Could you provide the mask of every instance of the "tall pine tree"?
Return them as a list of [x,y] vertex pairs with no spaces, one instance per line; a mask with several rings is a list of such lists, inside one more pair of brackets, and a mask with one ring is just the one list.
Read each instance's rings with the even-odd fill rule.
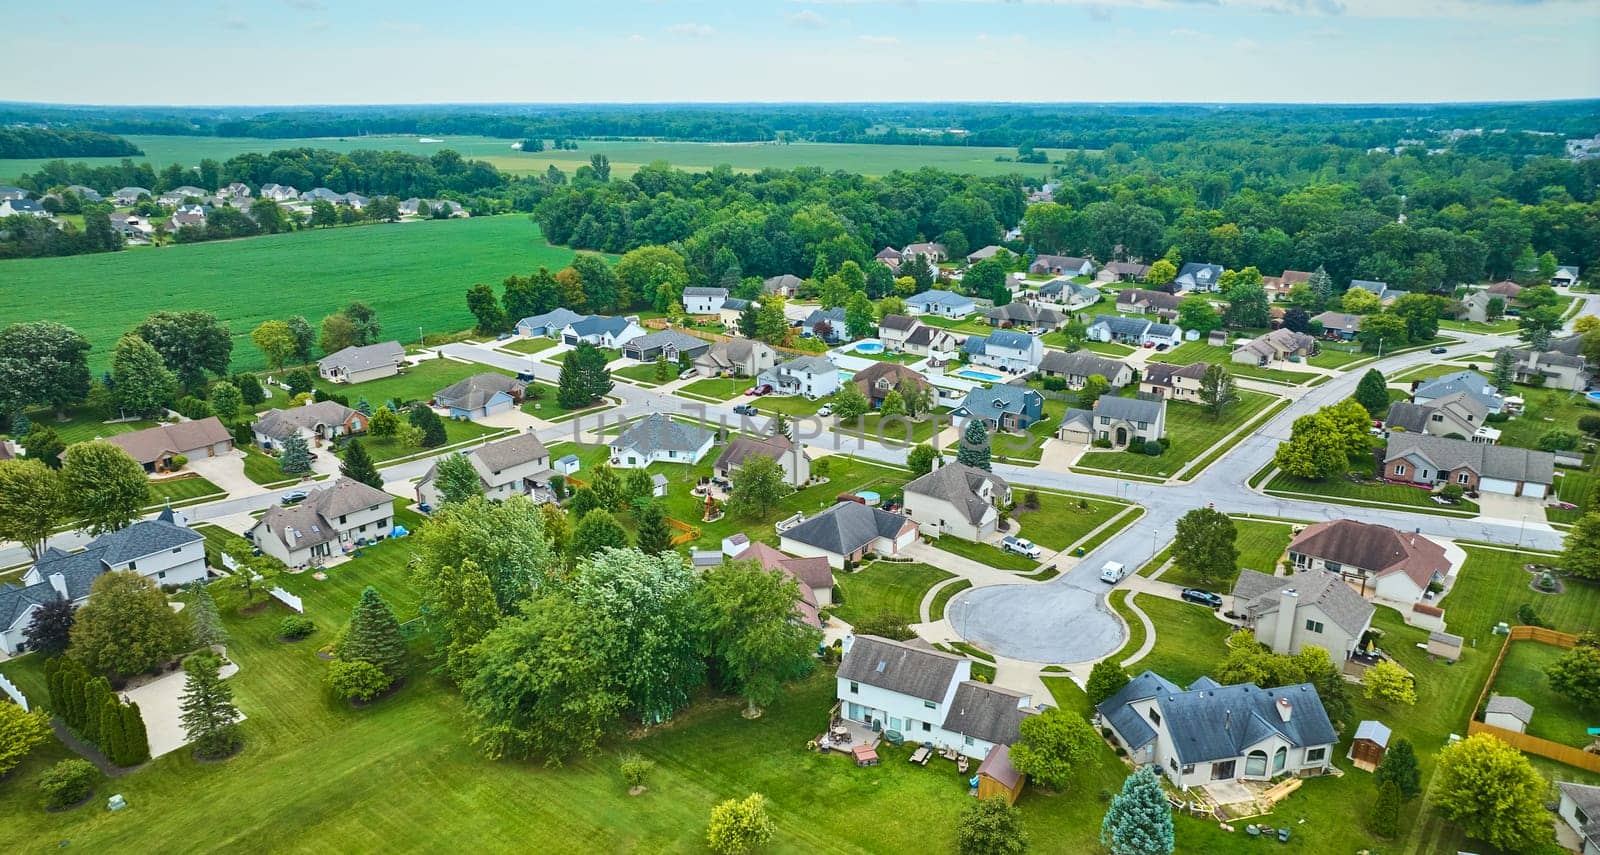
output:
[[1121,792],[1114,797],[1102,825],[1100,841],[1115,855],[1170,855],[1175,848],[1174,831],[1170,806],[1152,768],[1145,765],[1126,779]]
[[222,625],[216,604],[207,586],[197,582],[191,586],[191,596],[186,610],[189,614],[196,647],[208,647],[227,644],[229,637]]
[[374,588],[366,587],[353,611],[351,620],[339,652],[339,658],[348,661],[366,661],[378,666],[392,679],[400,674],[404,666],[406,655],[405,642],[400,633],[398,621],[391,609]]
[[1410,800],[1422,792],[1420,774],[1414,749],[1409,739],[1397,738],[1387,749],[1384,758],[1375,769],[1373,779],[1376,784],[1394,783],[1402,800]]
[[353,438],[348,441],[342,452],[341,474],[345,477],[381,490],[384,485],[374,462],[360,441]]
[[1386,379],[1383,374],[1375,369],[1369,369],[1361,378],[1353,396],[1355,400],[1363,406],[1372,418],[1381,418],[1387,411],[1389,404]]
[[573,350],[566,353],[563,357],[557,385],[557,404],[564,409],[578,409],[586,406],[593,400],[585,389],[582,366],[577,352]]
[[283,441],[279,459],[279,465],[281,472],[287,475],[298,475],[311,472],[312,460],[309,448],[304,438],[295,432]]
[[123,706],[121,710],[123,718],[123,731],[129,763],[123,765],[136,765],[150,759],[150,752],[147,732],[140,709],[136,703],[130,703]]
[[666,516],[657,502],[651,501],[640,507],[637,513],[637,549],[651,555],[669,552],[672,548],[672,530],[666,520]]
[[126,762],[128,754],[121,711],[121,704],[115,696],[107,696],[98,713],[99,723],[99,739],[98,744],[104,757],[110,762],[118,766],[131,765]]
[[184,693],[180,700],[180,719],[188,739],[194,744],[196,755],[205,758],[216,758],[230,754],[239,743],[237,723],[240,714],[233,702],[231,688],[220,676],[220,660],[211,655],[202,654],[189,657],[185,664],[186,676]]
[[986,424],[982,418],[973,417],[969,420],[957,453],[957,462],[987,471],[991,469],[991,445]]

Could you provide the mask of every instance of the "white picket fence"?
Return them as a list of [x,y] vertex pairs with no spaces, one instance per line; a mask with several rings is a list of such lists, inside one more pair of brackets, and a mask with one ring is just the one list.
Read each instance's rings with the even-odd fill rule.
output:
[[299,614],[304,614],[303,604],[300,597],[288,592],[280,587],[273,587],[268,592],[272,597]]
[[29,703],[25,696],[18,687],[7,679],[4,675],[0,675],[0,688],[25,711],[29,711],[30,707]]

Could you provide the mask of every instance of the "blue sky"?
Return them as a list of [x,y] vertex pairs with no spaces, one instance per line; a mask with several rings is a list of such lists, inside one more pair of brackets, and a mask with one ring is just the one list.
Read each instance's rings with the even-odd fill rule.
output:
[[1340,102],[1510,100],[1600,97],[1600,3],[1595,0],[648,0],[401,2],[374,0],[91,0],[72,4],[28,2],[9,9],[8,70],[0,98],[81,103],[261,104],[463,102],[902,101],[1249,101]]

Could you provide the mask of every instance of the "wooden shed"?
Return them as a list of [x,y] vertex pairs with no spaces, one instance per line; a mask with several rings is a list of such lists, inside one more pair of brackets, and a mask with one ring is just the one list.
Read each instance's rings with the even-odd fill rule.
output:
[[1356,767],[1369,772],[1373,771],[1384,758],[1391,735],[1391,729],[1376,720],[1364,720],[1359,724],[1347,756]]
[[1458,661],[1461,657],[1464,641],[1461,636],[1439,631],[1430,632],[1426,646],[1427,653],[1431,656],[1437,656],[1452,662]]
[[1022,792],[1025,782],[1025,775],[1016,770],[1009,761],[1009,750],[1005,744],[996,744],[990,750],[977,769],[977,795],[979,799],[985,799],[995,796],[1003,796],[1009,804],[1013,804]]

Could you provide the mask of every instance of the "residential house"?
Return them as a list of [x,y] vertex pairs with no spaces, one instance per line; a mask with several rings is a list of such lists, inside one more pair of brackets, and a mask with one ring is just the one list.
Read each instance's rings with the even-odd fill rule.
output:
[[1578,350],[1571,354],[1556,349],[1540,352],[1527,347],[1510,350],[1516,361],[1514,368],[1516,382],[1533,384],[1552,389],[1581,392],[1587,389],[1591,378],[1585,357]]
[[858,562],[868,552],[886,556],[898,555],[917,540],[916,523],[905,516],[855,501],[841,500],[833,506],[780,531],[780,550],[803,557],[825,557],[832,568],[841,569],[848,563]]
[[570,345],[585,343],[602,348],[619,349],[628,342],[645,334],[639,324],[628,318],[596,315],[588,315],[570,323],[562,329],[561,337],[563,342]]
[[1499,298],[1485,290],[1475,290],[1461,300],[1461,308],[1457,313],[1457,320],[1479,323],[1487,323],[1491,322],[1490,303],[1496,299],[1501,299],[1502,314],[1506,303],[1503,298]]
[[1389,288],[1387,283],[1377,281],[1353,279],[1350,283],[1349,288],[1359,288],[1377,296],[1382,304],[1388,305],[1408,292],[1401,291]]
[[1231,358],[1233,363],[1263,366],[1273,362],[1289,360],[1292,356],[1304,360],[1318,351],[1318,341],[1312,336],[1280,327],[1257,337],[1233,351]]
[[434,393],[433,400],[434,405],[448,411],[449,417],[455,419],[472,419],[485,418],[512,410],[522,403],[527,383],[517,378],[494,372],[485,372],[469,376]]
[[30,216],[43,219],[51,217],[50,213],[37,200],[22,198],[0,200],[0,218],[14,216]]
[[1484,289],[1484,293],[1502,298],[1508,306],[1518,298],[1523,289],[1521,285],[1511,280],[1507,279],[1495,283]]
[[1182,344],[1182,331],[1175,325],[1113,315],[1098,315],[1087,329],[1087,338],[1102,342],[1118,342],[1135,346],[1166,344],[1171,348]]
[[1020,386],[997,384],[987,388],[977,388],[970,390],[951,414],[956,421],[962,422],[970,418],[981,418],[991,431],[1023,431],[1042,418],[1042,395],[1037,391]]
[[1560,265],[1557,269],[1550,282],[1551,286],[1562,287],[1570,287],[1576,285],[1580,279],[1580,267],[1573,265]]
[[1557,810],[1558,817],[1573,831],[1580,843],[1580,855],[1600,855],[1600,786],[1569,782],[1559,782],[1557,786],[1560,794]]
[[875,255],[874,260],[888,267],[893,271],[897,273],[903,258],[902,254],[899,250],[892,247],[885,247]]
[[811,476],[809,459],[802,445],[781,434],[776,434],[763,438],[736,436],[731,438],[713,464],[713,471],[719,478],[730,479],[734,469],[741,466],[751,457],[765,457],[776,461],[784,473],[786,483],[797,489],[808,484]]
[[1091,409],[1067,408],[1056,432],[1057,438],[1070,442],[1089,443],[1098,440],[1109,442],[1113,448],[1123,449],[1134,443],[1158,441],[1165,436],[1166,401],[1118,397],[1106,395],[1097,399]]
[[75,184],[66,186],[66,190],[75,194],[85,201],[94,202],[101,202],[105,201],[103,196],[96,189],[80,184]]
[[261,186],[259,198],[280,202],[294,201],[300,199],[300,192],[292,186],[273,183],[268,183]]
[[232,198],[246,198],[251,196],[252,192],[248,185],[238,182],[233,182],[222,188],[217,191],[217,195],[221,197]]
[[524,338],[542,337],[560,338],[562,331],[568,326],[586,317],[564,307],[559,307],[549,312],[521,319],[517,325],[517,333]]
[[999,252],[1006,248],[996,245],[988,245],[967,255],[966,260],[969,265],[978,263],[987,259],[995,257]]
[[158,200],[159,204],[166,207],[176,207],[183,204],[189,199],[204,199],[209,196],[208,192],[201,188],[190,185],[184,185],[169,190],[161,195]]
[[907,309],[914,315],[931,315],[953,319],[963,319],[977,310],[973,299],[950,291],[933,289],[917,294],[906,300]]
[[997,330],[986,336],[969,336],[963,344],[962,352],[970,364],[996,368],[1012,373],[1021,373],[1031,371],[1037,368],[1044,352],[1044,347],[1038,336],[1011,330]]
[[114,212],[108,215],[112,228],[129,241],[141,243],[148,243],[154,232],[154,227],[148,219],[131,213]]
[[1289,292],[1295,285],[1308,283],[1312,273],[1304,271],[1286,270],[1281,275],[1263,277],[1263,286],[1271,300],[1280,301],[1287,299]]
[[850,380],[868,400],[872,409],[881,407],[884,397],[891,391],[899,391],[903,397],[909,392],[932,388],[930,382],[920,373],[902,364],[890,362],[876,362],[867,368],[853,374]]
[[747,339],[733,339],[712,344],[708,349],[693,360],[693,367],[701,377],[725,376],[753,377],[776,365],[777,352],[763,342]]
[[1390,433],[1383,461],[1383,477],[1390,480],[1427,486],[1455,483],[1467,490],[1544,499],[1554,480],[1554,455],[1547,452],[1412,433]]
[[1048,332],[1058,328],[1066,322],[1066,317],[1057,310],[1032,303],[1013,302],[985,310],[984,315],[993,327],[1021,327],[1044,332]]
[[[798,558],[785,555],[767,544],[757,542],[749,544],[731,558],[737,561],[756,561],[763,571],[782,573],[796,582],[801,595],[795,606],[795,612],[802,622],[820,630],[823,625],[818,609],[832,605],[833,574],[825,558],[817,557]],[[720,565],[722,553],[717,553]]]
[[998,747],[1010,746],[1020,738],[1020,723],[1035,712],[1030,696],[971,679],[971,659],[867,634],[844,638],[844,652],[836,677],[840,716],[871,730],[894,731],[911,743],[931,743],[936,750],[953,750],[972,760],[982,760]]
[[1090,276],[1094,271],[1094,265],[1091,260],[1083,258],[1044,254],[1040,254],[1035,257],[1028,269],[1029,274],[1041,275]]
[[319,440],[330,441],[338,437],[364,432],[368,425],[367,415],[332,400],[326,400],[284,409],[271,409],[262,413],[252,425],[256,445],[265,451],[279,448],[290,436],[299,435],[310,444]]
[[136,572],[161,586],[179,586],[207,579],[204,536],[188,528],[179,516],[168,507],[156,519],[136,521],[119,530],[102,534],[74,553],[50,545],[22,576],[20,585],[0,584],[0,652],[10,657],[23,651],[27,642],[26,632],[37,609],[58,598],[80,606],[90,598],[92,583],[102,575],[114,571]]
[[1145,289],[1127,289],[1118,293],[1115,304],[1117,312],[1145,314],[1164,312],[1176,312],[1182,298],[1175,294]]
[[352,550],[359,544],[388,538],[393,530],[393,495],[349,478],[340,477],[327,486],[312,489],[305,500],[293,506],[274,505],[244,534],[258,549],[294,568],[320,563],[338,553]]
[[152,197],[152,191],[147,188],[134,186],[129,186],[118,189],[113,193],[112,198],[114,203],[121,206],[132,206],[143,198]]
[[371,199],[353,191],[342,194],[340,194],[333,200],[336,205],[344,207],[349,207],[358,211],[363,209],[370,203]]
[[[544,487],[553,474],[547,449],[533,432],[524,433],[486,444],[462,453],[478,474],[483,495],[492,500],[502,500],[518,495],[529,495]],[[415,487],[418,501],[437,506],[442,502],[437,486],[438,463],[433,463]]]
[[719,314],[728,296],[727,288],[709,287],[686,287],[683,292],[682,299],[685,312],[690,315],[697,316]]
[[610,462],[612,466],[622,468],[643,468],[658,462],[692,465],[699,462],[711,449],[716,439],[716,433],[698,425],[674,420],[663,413],[654,412],[634,422],[616,439],[610,443]]
[[180,210],[171,215],[168,219],[166,226],[169,232],[175,233],[183,229],[190,228],[203,227],[206,223],[206,216],[205,209],[198,206],[184,206],[187,210]]
[[318,360],[319,375],[330,382],[355,384],[397,375],[405,362],[404,348],[395,340],[364,346],[352,345]]
[[1480,401],[1464,392],[1457,392],[1433,400],[1426,404],[1417,404],[1401,401],[1392,403],[1384,423],[1385,428],[1391,431],[1404,431],[1444,437],[1451,437],[1492,444],[1498,442],[1501,431],[1486,424],[1487,411]]
[[1101,300],[1102,292],[1093,286],[1075,282],[1070,279],[1058,278],[1045,283],[1038,289],[1035,299],[1041,302],[1046,302],[1062,307],[1070,312],[1075,312],[1096,304]]
[[1224,686],[1203,676],[1185,690],[1147,669],[1097,707],[1098,718],[1137,767],[1151,766],[1181,790],[1215,781],[1268,780],[1280,776],[1300,777],[1330,772],[1332,751],[1339,738],[1313,684],[1307,683],[1264,689],[1252,683]]
[[27,198],[29,191],[23,188],[11,185],[0,185],[0,201],[22,199]]
[[313,203],[319,201],[324,201],[333,204],[338,204],[342,199],[342,195],[326,187],[317,187],[301,194],[300,198],[308,203]]
[[721,322],[731,330],[736,330],[742,315],[751,302],[742,298],[729,297],[724,302],[718,314]]
[[1338,519],[1314,524],[1303,529],[1288,545],[1287,551],[1297,574],[1308,569],[1336,574],[1379,599],[1401,604],[1406,608],[1424,599],[1430,585],[1443,582],[1450,575],[1451,567],[1443,547],[1417,533],[1402,532],[1394,528],[1347,519]]
[[1291,576],[1276,576],[1256,570],[1240,570],[1234,589],[1234,612],[1245,617],[1245,625],[1256,633],[1256,639],[1276,653],[1299,653],[1304,644],[1322,648],[1337,660],[1343,656],[1352,656],[1373,622],[1373,613],[1379,609],[1355,592],[1341,574],[1304,565]]
[[1205,263],[1190,262],[1182,265],[1172,284],[1176,291],[1210,292],[1219,290],[1220,282],[1224,269],[1221,265]]
[[664,357],[668,362],[676,363],[685,356],[691,361],[710,350],[713,342],[681,331],[669,329],[648,333],[630,340],[621,346],[622,356],[644,362],[654,361]]
[[998,531],[999,516],[996,506],[1010,501],[1011,488],[1003,478],[985,470],[955,462],[939,465],[936,461],[934,469],[904,485],[905,514],[918,524],[922,535],[939,537],[947,534],[968,541],[983,542]]
[[902,250],[902,261],[921,255],[930,265],[936,265],[949,260],[948,250],[943,244],[935,242],[912,243]]
[[1202,379],[1210,366],[1205,362],[1198,362],[1183,366],[1162,363],[1147,363],[1140,381],[1139,391],[1143,394],[1152,395],[1175,401],[1198,402]]
[[803,282],[801,278],[792,274],[783,274],[765,279],[762,284],[762,290],[764,294],[780,296],[786,299],[796,296]]
[[1149,274],[1150,266],[1134,262],[1122,261],[1114,261],[1106,264],[1095,276],[1096,282],[1133,282],[1142,280]]
[[896,314],[886,314],[880,321],[878,327],[878,336],[879,340],[887,351],[895,353],[904,351],[906,340],[915,329],[921,326],[920,322],[908,316]]
[[963,339],[955,334],[942,328],[924,324],[920,324],[908,334],[903,346],[904,352],[929,358],[933,362],[941,362],[950,359],[961,346]]
[[1132,381],[1134,369],[1122,362],[1085,349],[1069,353],[1056,350],[1048,350],[1039,364],[1039,371],[1043,376],[1064,378],[1068,389],[1081,390],[1089,377],[1095,375],[1103,376],[1113,390],[1119,390]]
[[1464,392],[1479,401],[1489,413],[1498,413],[1504,410],[1504,399],[1496,390],[1492,383],[1481,374],[1470,370],[1463,370],[1429,380],[1417,382],[1412,391],[1412,403],[1427,404],[1459,392]]
[[181,456],[194,460],[218,456],[233,451],[233,436],[215,416],[197,420],[158,425],[148,429],[104,437],[106,441],[121,448],[148,472],[168,471],[178,468],[173,458]]
[[815,309],[802,321],[802,331],[831,344],[840,343],[850,338],[846,322],[846,311],[842,306],[829,309]]
[[836,392],[840,385],[840,378],[838,368],[825,356],[804,356],[795,358],[770,368],[758,375],[757,384],[771,386],[772,394],[783,395],[802,395],[813,401]]
[[1334,336],[1345,341],[1353,340],[1361,330],[1362,316],[1348,313],[1326,311],[1313,317],[1312,320],[1321,324],[1326,335]]

